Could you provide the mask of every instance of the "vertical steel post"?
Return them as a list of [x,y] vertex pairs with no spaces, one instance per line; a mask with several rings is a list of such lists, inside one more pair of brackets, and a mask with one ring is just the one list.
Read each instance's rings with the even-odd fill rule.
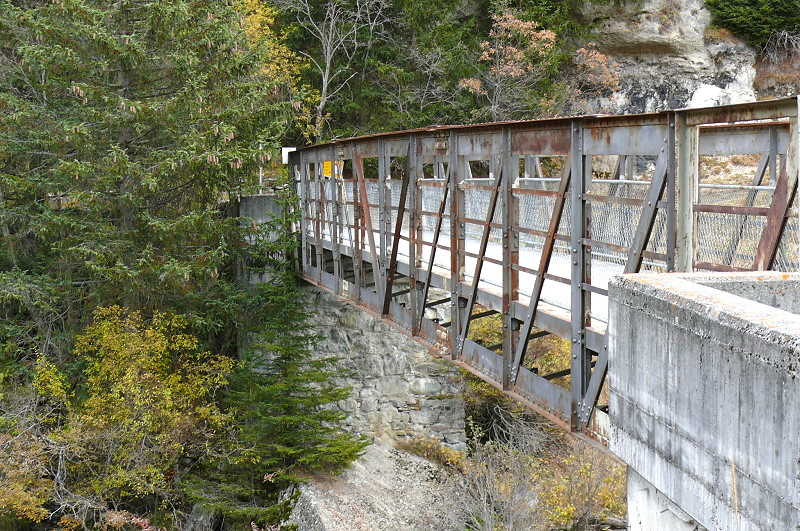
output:
[[770,178],[769,180],[770,186],[775,187],[777,183],[777,160],[778,134],[777,129],[774,125],[769,127],[769,158]]
[[308,182],[307,167],[304,160],[305,158],[304,153],[295,151],[289,154],[290,163],[292,168],[296,168],[295,173],[297,180],[297,191],[300,198],[300,215],[301,237],[301,259],[300,270],[303,276],[306,272],[306,267],[309,263],[309,258],[308,254],[309,248],[307,223],[309,218],[309,212],[307,186]]
[[331,198],[332,204],[331,212],[332,212],[331,234],[333,255],[333,271],[335,286],[334,292],[340,296],[342,289],[342,280],[343,276],[341,254],[343,208],[342,210],[342,197],[339,176],[337,176],[337,162],[336,157],[335,148],[332,144],[328,151],[331,170],[330,180],[332,188]]
[[363,244],[365,236],[364,229],[364,215],[361,209],[368,208],[368,199],[361,197],[360,188],[358,184],[357,172],[355,156],[356,149],[354,141],[350,146],[350,155],[352,163],[353,175],[353,210],[354,214],[353,221],[353,261],[355,292],[352,297],[357,303],[361,303],[362,299],[362,290],[365,284],[365,274],[363,263]]
[[676,222],[676,120],[674,112],[670,112],[668,116],[667,149],[667,176],[666,183],[667,191],[666,198],[667,202],[666,215],[667,230],[666,233],[667,253],[666,266],[669,272],[675,271],[676,267],[676,237],[677,233]]
[[[512,317],[512,305],[517,298],[519,273],[515,268],[519,262],[519,235],[515,228],[519,226],[519,216],[518,205],[513,194],[513,187],[519,175],[519,158],[511,154],[511,131],[509,127],[504,127],[502,137],[502,172],[504,176],[501,191],[501,214],[503,253],[502,258],[503,290],[502,313],[503,338],[502,353],[503,357],[502,374],[502,382],[503,389],[510,389],[512,385],[514,356],[519,338],[520,322]],[[533,156],[526,157],[525,172],[529,171],[529,161],[533,162]]]
[[587,183],[586,168],[586,156],[583,149],[583,124],[581,120],[572,120],[571,165],[573,173],[571,183],[571,229],[570,233],[571,277],[571,398],[571,424],[574,429],[581,429],[580,414],[585,407],[584,397],[591,374],[591,353],[586,347],[585,335],[587,306],[587,292],[583,286],[587,269],[587,247],[585,243],[586,231],[586,202],[585,195]]
[[418,300],[420,295],[418,283],[419,261],[418,252],[418,225],[420,221],[419,208],[417,148],[416,135],[411,134],[408,139],[409,144],[406,165],[408,170],[405,178],[409,180],[408,199],[410,206],[408,210],[409,225],[408,234],[408,240],[409,246],[408,255],[411,325],[411,332],[413,336],[418,335],[418,317],[419,305]]
[[463,270],[462,265],[464,258],[462,251],[464,243],[462,225],[460,218],[463,209],[463,193],[460,188],[464,173],[460,167],[461,161],[458,152],[458,138],[455,130],[450,130],[448,144],[449,156],[448,169],[450,177],[449,183],[450,209],[450,258],[451,266],[450,277],[451,305],[451,321],[449,337],[451,344],[451,357],[456,360],[460,349],[458,343],[458,332],[461,328],[461,305],[460,290],[463,277]]
[[[379,220],[379,243],[378,256],[373,258],[373,268],[377,267],[379,275],[382,279],[386,279],[386,265],[387,249],[389,238],[391,219],[391,195],[389,194],[387,199],[387,181],[386,177],[387,169],[385,151],[385,142],[382,138],[378,138],[378,198]],[[379,299],[378,303],[382,307],[383,301]]]
[[317,155],[314,166],[315,172],[316,198],[317,208],[315,214],[316,257],[317,273],[317,283],[322,286],[322,279],[324,268],[324,256],[322,230],[323,232],[322,218],[325,207],[323,199],[321,176],[323,172],[323,166]]
[[685,272],[692,272],[696,250],[696,217],[693,206],[698,201],[699,187],[699,162],[698,158],[699,140],[699,131],[697,126],[688,125],[688,116],[687,111],[679,111],[676,118],[677,154],[678,161],[677,180],[677,190],[676,255],[675,270]]

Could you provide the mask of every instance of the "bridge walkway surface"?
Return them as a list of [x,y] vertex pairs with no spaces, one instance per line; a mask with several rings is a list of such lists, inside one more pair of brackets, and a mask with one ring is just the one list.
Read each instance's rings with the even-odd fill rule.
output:
[[[756,103],[625,116],[594,116],[460,126],[440,126],[340,140],[301,149],[291,154],[290,167],[300,198],[301,269],[305,279],[384,319],[428,345],[445,358],[464,367],[567,428],[607,442],[608,426],[605,380],[608,367],[608,291],[610,278],[623,273],[652,272],[798,270],[800,240],[796,196],[798,177],[798,98]],[[570,360],[565,366],[546,373],[528,349],[531,339],[551,334],[570,340]],[[494,345],[481,344],[474,331],[476,321],[494,316],[498,320],[503,339]]]

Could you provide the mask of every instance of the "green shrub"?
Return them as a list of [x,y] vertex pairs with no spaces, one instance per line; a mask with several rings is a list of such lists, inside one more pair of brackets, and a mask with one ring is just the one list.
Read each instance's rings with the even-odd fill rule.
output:
[[773,33],[781,31],[800,32],[800,12],[796,0],[706,0],[706,4],[714,16],[713,24],[727,29],[756,47],[763,49]]

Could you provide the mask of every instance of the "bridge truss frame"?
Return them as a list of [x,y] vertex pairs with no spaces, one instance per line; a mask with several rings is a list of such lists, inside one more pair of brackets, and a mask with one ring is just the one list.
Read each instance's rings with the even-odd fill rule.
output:
[[[290,167],[301,199],[300,264],[303,278],[406,331],[445,358],[461,366],[567,428],[603,440],[607,437],[607,416],[596,408],[608,370],[607,326],[591,310],[608,294],[602,282],[593,281],[592,267],[598,252],[614,255],[620,273],[651,271],[724,271],[773,269],[779,254],[784,257],[779,269],[797,268],[796,226],[787,231],[787,223],[796,220],[795,198],[798,180],[798,98],[628,116],[597,116],[429,128],[340,140],[301,149],[290,155]],[[738,186],[747,193],[735,205],[705,200],[701,193],[704,157],[742,156],[760,157],[751,186]],[[551,334],[570,340],[570,367],[539,375],[525,360],[530,340]],[[597,213],[632,207],[638,214],[623,245],[596,236],[606,219]],[[503,339],[496,345],[483,345],[469,337],[472,323],[494,314],[500,314]],[[525,226],[520,206],[527,195],[548,203],[546,226]],[[545,283],[569,285],[569,303],[560,307],[543,300]],[[708,246],[708,219],[726,218],[727,240]],[[485,215],[476,217],[468,198],[478,193],[488,196]],[[502,270],[501,286],[486,283],[485,264]],[[624,183],[648,188],[635,198],[613,191]],[[597,163],[603,156],[617,161],[603,179],[597,179]],[[521,250],[521,240],[536,240],[540,255],[532,259]],[[430,309],[449,304],[449,323],[430,316]],[[552,264],[555,255],[562,264],[568,254],[569,275],[560,274]],[[440,198],[435,210],[422,196],[439,189]],[[474,179],[476,162],[489,170],[484,178]],[[449,268],[437,262],[436,253],[449,254]],[[646,179],[634,183],[637,159]],[[544,161],[559,178],[545,179]],[[528,279],[525,294],[520,291],[521,275]],[[467,229],[477,237],[468,245]],[[565,386],[553,381],[568,378]]]

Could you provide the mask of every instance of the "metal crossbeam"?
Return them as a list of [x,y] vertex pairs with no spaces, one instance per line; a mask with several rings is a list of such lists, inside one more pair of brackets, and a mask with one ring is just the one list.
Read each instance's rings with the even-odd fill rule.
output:
[[[551,219],[542,251],[535,282],[525,320],[521,330],[521,334],[523,338],[528,338],[531,332],[540,301],[546,275],[552,256],[556,235],[562,216],[566,200],[566,195],[569,189],[572,172],[569,160],[564,168],[556,200],[551,215]],[[515,385],[516,383],[520,368],[524,360],[524,356],[527,349],[527,339],[523,339],[518,343],[512,366],[512,380]]]

